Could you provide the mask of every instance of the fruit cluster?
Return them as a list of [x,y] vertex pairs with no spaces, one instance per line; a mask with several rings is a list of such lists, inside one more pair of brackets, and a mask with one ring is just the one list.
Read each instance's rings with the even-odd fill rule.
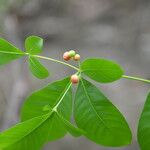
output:
[[73,58],[73,60],[78,61],[80,60],[80,55],[79,54],[75,54],[77,53],[73,50],[72,50],[65,52],[63,56],[63,59],[66,61],[71,60],[69,59]]
[[[73,60],[78,61],[80,60],[80,55],[79,54],[75,54],[77,53],[73,50],[72,50],[65,52],[63,55],[63,59],[66,61],[71,60],[69,59],[73,58]],[[73,84],[77,84],[79,81],[79,76],[76,74],[75,74],[71,76],[71,81]]]

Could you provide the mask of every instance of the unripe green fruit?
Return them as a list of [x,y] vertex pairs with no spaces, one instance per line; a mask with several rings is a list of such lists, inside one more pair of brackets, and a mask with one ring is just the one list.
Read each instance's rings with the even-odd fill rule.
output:
[[72,57],[74,57],[76,53],[74,50],[70,50],[69,52],[69,56]]
[[71,76],[71,81],[73,84],[77,84],[79,82],[79,78],[78,75],[75,74]]

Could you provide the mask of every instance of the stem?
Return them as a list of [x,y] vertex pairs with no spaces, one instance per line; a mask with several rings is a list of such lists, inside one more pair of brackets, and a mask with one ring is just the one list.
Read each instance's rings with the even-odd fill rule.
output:
[[[33,55],[31,56],[43,59],[48,60],[62,64],[70,67],[78,71],[80,71],[80,69],[74,66],[69,64],[55,59],[48,57],[37,55]],[[26,54],[28,55],[27,52]]]
[[66,94],[68,92],[72,85],[72,83],[69,83],[68,87],[67,88],[61,98],[58,103],[54,106],[53,111],[57,112],[57,107],[59,106]]
[[150,83],[150,80],[145,79],[137,77],[130,76],[124,75],[121,77],[124,78],[134,80],[140,81],[148,83]]
[[[68,66],[78,71],[79,73],[80,71],[80,69],[70,64],[66,63],[62,61],[61,61],[48,57],[37,55],[31,55],[34,57],[43,59],[52,61],[58,63]],[[134,80],[140,81],[148,83],[150,83],[150,80],[137,77],[124,75],[121,77],[124,78]],[[27,55],[29,55],[29,53],[24,53]],[[80,62],[78,62],[79,66],[80,68]]]

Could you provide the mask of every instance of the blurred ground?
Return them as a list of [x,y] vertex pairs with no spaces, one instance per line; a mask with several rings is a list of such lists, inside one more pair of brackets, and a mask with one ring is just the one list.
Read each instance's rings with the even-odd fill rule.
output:
[[[61,60],[61,56],[66,49],[78,49],[83,59],[87,57],[103,57],[117,61],[124,67],[127,75],[136,75],[145,78],[150,78],[149,72],[150,72],[150,19],[150,0],[76,0],[0,0],[0,36],[12,42],[22,49],[24,39],[28,36],[33,34],[43,37],[45,40],[45,48],[43,55],[51,56]],[[27,70],[26,62],[23,59],[1,67],[0,74],[0,122],[1,130],[6,128],[17,122],[18,119],[19,109],[24,99],[32,91],[41,87],[55,79],[59,79],[63,77],[62,72],[68,75],[73,72],[70,69],[54,63],[44,61],[44,63],[51,71],[52,77],[43,81],[33,78]],[[105,148],[88,141],[83,138],[76,139],[69,136],[67,136],[63,139],[49,144],[43,149],[46,150],[50,149],[59,150],[117,150],[139,150],[136,140],[136,131],[138,119],[149,88],[149,85],[133,81],[128,81],[123,79],[112,84],[104,85],[96,84],[102,88],[115,105],[120,109],[127,119],[133,132],[133,142],[130,146],[122,148]]]

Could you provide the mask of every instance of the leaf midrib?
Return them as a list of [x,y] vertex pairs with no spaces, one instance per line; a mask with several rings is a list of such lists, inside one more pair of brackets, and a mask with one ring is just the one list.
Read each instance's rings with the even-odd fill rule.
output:
[[[65,118],[58,112],[56,112],[58,116],[58,118],[59,116],[61,120],[62,119],[65,125],[71,127],[71,126],[75,128],[77,129],[75,130],[80,130],[79,133],[80,131],[81,133],[81,129],[77,127],[76,127]],[[83,130],[82,132],[84,132]]]
[[[29,56],[29,59],[33,67],[33,64],[35,69],[35,70],[39,72],[39,71],[38,70],[42,71],[40,70],[42,69],[38,67],[32,57],[33,56]],[[39,74],[38,72],[38,77],[39,75]],[[36,61],[38,61],[37,59]],[[35,58],[34,57],[34,59],[35,59]],[[41,74],[40,73],[40,75],[41,75]]]
[[21,53],[17,52],[19,53],[15,52],[4,51],[0,51],[0,53],[9,54],[20,55],[24,55],[26,53],[23,52],[19,52]]
[[103,124],[108,130],[108,132],[109,130],[110,132],[109,127],[106,126],[108,125],[106,125],[104,120],[101,118],[97,112],[94,107],[88,94],[84,85],[82,78],[81,79],[81,80],[83,87],[85,93],[91,106],[94,111],[96,115],[101,121]]

